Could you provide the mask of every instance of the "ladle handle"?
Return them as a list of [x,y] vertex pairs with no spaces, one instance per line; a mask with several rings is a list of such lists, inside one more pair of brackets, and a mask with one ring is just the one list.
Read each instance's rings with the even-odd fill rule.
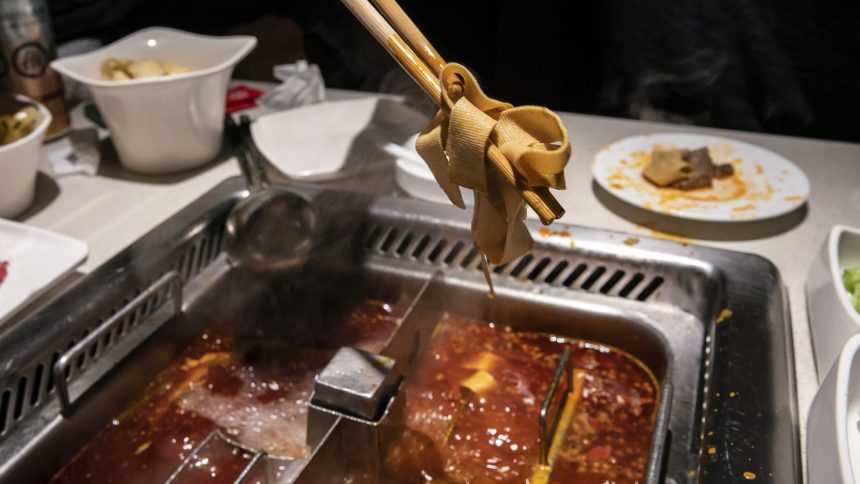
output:
[[259,187],[254,168],[249,159],[249,154],[244,142],[242,132],[239,126],[236,124],[231,115],[228,114],[225,118],[225,129],[228,139],[234,150],[242,175],[249,190],[254,191]]
[[[561,423],[561,417],[570,395],[574,390],[573,377],[573,371],[571,363],[571,352],[570,347],[566,347],[561,357],[557,368],[539,413],[540,459],[540,465],[545,466],[550,464],[549,459],[552,443]],[[559,402],[555,404],[557,397]]]
[[267,188],[270,183],[263,160],[263,156],[256,147],[251,132],[251,121],[249,117],[244,114],[240,116],[240,130],[243,142],[252,163],[253,171],[257,178],[260,188]]

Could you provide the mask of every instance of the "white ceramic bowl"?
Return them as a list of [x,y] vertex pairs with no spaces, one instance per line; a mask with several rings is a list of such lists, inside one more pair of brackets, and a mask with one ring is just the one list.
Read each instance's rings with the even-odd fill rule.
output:
[[[395,180],[399,187],[412,197],[423,200],[450,206],[451,202],[448,197],[435,180],[432,172],[414,148],[419,134],[415,134],[401,145],[390,143],[385,144],[382,149],[396,158],[395,171]],[[464,201],[467,206],[472,206],[474,202],[471,193],[464,193]]]
[[832,367],[817,392],[810,409],[807,428],[808,483],[854,484],[860,482],[860,335],[854,335],[844,346],[837,361]]
[[823,380],[828,371],[838,357],[846,340],[855,334],[860,333],[860,316],[851,305],[850,296],[844,287],[841,276],[844,268],[860,266],[860,229],[840,225],[836,225],[832,229],[818,256],[810,268],[807,283],[807,299],[811,333],[819,381]]
[[0,218],[13,218],[28,208],[32,203],[35,192],[36,177],[41,154],[41,149],[46,131],[52,120],[51,114],[44,106],[29,98],[22,96],[15,96],[18,100],[35,106],[41,114],[42,118],[38,126],[26,136],[12,143],[0,147]]
[[[180,171],[204,164],[215,157],[221,146],[226,93],[234,66],[256,46],[256,38],[249,36],[215,37],[193,34],[171,29],[154,27],[142,30],[90,53],[58,59],[51,64],[55,70],[87,86],[109,129],[121,161],[128,169],[144,173],[164,173]],[[192,72],[159,77],[116,81],[101,80],[100,65],[109,57],[140,59],[151,58],[191,67]]]

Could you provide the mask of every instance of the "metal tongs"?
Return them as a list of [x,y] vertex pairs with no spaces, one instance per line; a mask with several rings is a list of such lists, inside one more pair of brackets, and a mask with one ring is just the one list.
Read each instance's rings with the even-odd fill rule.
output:
[[302,266],[308,259],[313,248],[312,236],[317,223],[309,202],[297,194],[282,187],[271,184],[265,169],[263,157],[254,144],[250,131],[251,121],[245,114],[241,116],[239,125],[228,115],[225,122],[225,130],[235,150],[239,165],[249,190],[249,195],[236,204],[227,218],[225,247],[228,260],[231,266],[246,269],[261,275],[273,275]]

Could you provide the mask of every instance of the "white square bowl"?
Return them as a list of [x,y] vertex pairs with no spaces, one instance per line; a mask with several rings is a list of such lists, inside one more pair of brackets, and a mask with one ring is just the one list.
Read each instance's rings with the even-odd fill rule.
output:
[[807,425],[807,443],[808,483],[856,484],[860,475],[860,334],[849,338],[843,348],[837,361],[831,368],[817,392],[810,409]]
[[42,144],[48,127],[52,120],[51,114],[43,105],[25,96],[17,95],[14,99],[34,106],[40,113],[42,118],[34,130],[24,137],[6,145],[0,146],[0,218],[11,218],[18,215],[30,206],[34,198],[38,167],[41,156]]
[[[55,70],[87,86],[109,129],[121,161],[128,169],[143,173],[165,173],[181,171],[206,163],[216,156],[221,146],[226,94],[233,67],[256,46],[256,38],[249,36],[214,37],[194,34],[166,28],[154,27],[139,31],[102,48],[86,54],[57,59],[50,64]],[[109,57],[135,59],[151,58],[191,67],[191,72],[165,76],[117,81],[100,79],[100,65]]]
[[809,321],[819,381],[823,380],[828,371],[837,359],[846,341],[854,335],[860,333],[860,316],[851,304],[850,296],[846,290],[842,281],[842,271],[846,268],[860,266],[860,229],[836,224],[832,229],[818,256],[811,266],[806,284]]

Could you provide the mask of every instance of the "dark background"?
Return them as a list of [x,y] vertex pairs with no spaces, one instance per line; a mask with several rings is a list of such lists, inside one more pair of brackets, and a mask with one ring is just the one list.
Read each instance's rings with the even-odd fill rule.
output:
[[[860,1],[740,0],[459,0],[400,0],[404,8],[446,59],[470,66],[491,96],[517,104],[541,104],[557,110],[860,142],[860,124],[855,120],[860,104]],[[261,41],[253,54],[237,68],[235,77],[272,81],[271,66],[305,58],[321,67],[327,86],[354,89],[396,91],[405,85],[395,64],[337,0],[274,1],[176,0],[50,0],[50,5],[58,43],[81,37],[95,37],[106,43],[147,26],[162,25],[207,34],[254,34]]]

